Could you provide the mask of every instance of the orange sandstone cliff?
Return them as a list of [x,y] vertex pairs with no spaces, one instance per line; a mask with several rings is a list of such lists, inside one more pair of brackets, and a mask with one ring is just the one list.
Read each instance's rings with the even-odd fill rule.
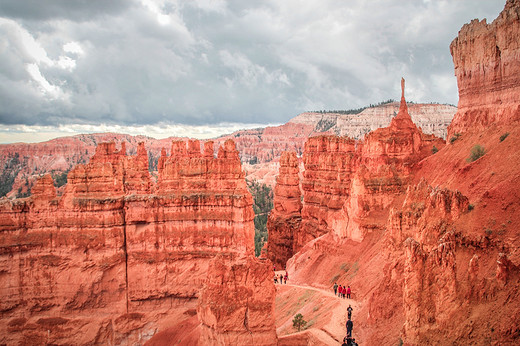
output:
[[463,26],[458,35],[449,46],[453,57],[459,92],[458,110],[448,130],[450,137],[457,133],[469,131],[480,131],[492,124],[507,124],[520,120],[519,96],[520,92],[520,11],[517,0],[507,0],[504,10],[499,15],[492,23],[488,24],[485,19],[481,21],[475,20]]
[[273,208],[269,216],[267,223],[267,228],[269,231],[269,240],[267,244],[267,256],[274,264],[278,269],[283,269],[287,260],[295,253],[293,236],[300,227],[302,207],[299,174],[299,161],[295,152],[285,152],[281,155],[279,173],[277,177],[277,182],[274,192]]
[[[200,290],[206,284],[211,260],[218,255],[233,264],[236,258],[252,261],[254,232],[252,198],[247,188],[235,145],[232,141],[225,142],[215,158],[211,142],[206,142],[201,152],[199,141],[173,142],[169,157],[164,150],[160,159],[157,183],[153,182],[148,171],[148,156],[143,143],[138,145],[135,156],[127,156],[124,143],[118,151],[114,143],[101,143],[88,164],[77,166],[70,171],[64,193],[58,198],[50,175],[46,175],[36,183],[29,198],[0,201],[0,288],[2,292],[0,334],[0,343],[16,344],[106,344],[143,343],[162,330],[167,330],[194,315]],[[259,261],[251,271],[255,284],[263,284],[267,293],[273,283],[270,276],[263,282],[265,272],[270,265]],[[254,298],[255,291],[247,291],[241,295],[245,301],[249,299],[265,300],[266,307],[273,303],[270,296]],[[232,276],[227,284],[247,288],[250,278],[238,282]],[[256,333],[256,326],[250,322],[249,332]],[[258,328],[267,333],[268,323]],[[238,331],[244,320],[237,320]],[[228,316],[218,315],[217,320]]]
[[[286,164],[281,162],[280,170],[275,191],[275,208],[270,216],[269,233],[269,258],[278,263],[285,263],[289,248],[295,253],[310,241],[329,232],[339,237],[360,241],[375,229],[382,229],[386,221],[388,207],[405,192],[410,180],[412,169],[420,160],[432,154],[432,149],[444,147],[444,141],[432,135],[427,135],[417,128],[410,117],[404,95],[404,79],[402,85],[402,94],[399,112],[392,120],[389,127],[379,129],[366,135],[363,141],[357,141],[348,138],[332,136],[324,136],[312,137],[306,142],[303,157],[304,169],[302,182],[303,204],[301,210],[293,208],[286,197],[289,185],[292,192],[300,189],[295,187],[298,167],[296,161],[291,165],[292,175],[288,175]],[[284,213],[284,206],[291,209],[289,213]],[[287,222],[289,215],[295,222]],[[292,185],[286,183],[289,178]]]
[[[450,127],[450,144],[437,147],[438,152],[428,155],[415,143],[428,143],[419,141],[413,126],[405,117],[398,116],[389,128],[375,131],[353,153],[359,157],[346,192],[343,223],[354,224],[353,232],[338,233],[326,216],[339,210],[329,204],[332,198],[312,186],[329,186],[339,171],[330,156],[323,164],[322,173],[304,174],[304,201],[300,232],[309,233],[321,228],[323,235],[306,243],[286,264],[294,282],[330,289],[334,282],[350,285],[359,308],[354,311],[354,336],[364,344],[518,344],[520,337],[520,237],[518,231],[520,227],[520,155],[517,148],[520,143],[520,122],[518,116],[520,94],[513,70],[518,65],[519,47],[516,33],[520,22],[520,0],[507,0],[504,10],[492,24],[476,21],[464,26],[451,45],[460,94],[459,110]],[[305,229],[307,202],[320,205],[321,211],[310,229]],[[472,149],[478,144],[485,149],[478,156],[472,155]],[[319,163],[320,151],[315,149],[313,157]],[[306,191],[313,191],[310,201]],[[341,137],[330,142],[342,142]],[[329,198],[317,199],[320,194]]]

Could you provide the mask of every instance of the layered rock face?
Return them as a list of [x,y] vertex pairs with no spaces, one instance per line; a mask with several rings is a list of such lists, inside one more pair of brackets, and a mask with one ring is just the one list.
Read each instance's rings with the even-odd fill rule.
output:
[[[314,127],[313,136],[324,132],[340,136],[344,136],[356,139],[362,139],[364,135],[375,130],[389,126],[393,117],[398,113],[400,106],[400,102],[393,102],[371,107],[369,107],[356,114],[326,113],[319,113],[311,112],[303,113],[290,120],[290,123],[310,125]],[[446,138],[448,126],[458,108],[450,105],[430,104],[422,104],[410,103],[408,105],[409,113],[413,121],[425,134],[432,134],[438,137]]]
[[303,176],[302,187],[304,198],[304,204],[302,210],[302,223],[300,229],[294,236],[295,250],[299,250],[307,242],[326,233],[331,232],[339,234],[345,229],[348,222],[348,216],[343,209],[350,194],[351,177],[356,166],[355,141],[350,139],[331,136],[312,137],[307,141],[303,158],[305,169]]
[[[442,148],[444,141],[432,135],[426,135],[414,125],[409,114],[404,96],[404,81],[403,79],[400,111],[392,120],[389,127],[379,129],[365,136],[364,141],[358,142],[348,138],[332,137],[316,137],[308,140],[304,157],[305,170],[302,185],[304,193],[304,205],[302,211],[302,233],[298,242],[300,247],[306,242],[328,232],[359,241],[373,228],[377,226],[372,222],[379,223],[383,220],[377,220],[376,214],[387,209],[394,199],[406,189],[413,166],[426,156],[431,155],[433,147]],[[375,217],[370,220],[369,215]]]
[[201,327],[200,345],[277,345],[274,308],[275,288],[271,278],[273,274],[270,262],[264,261],[251,257],[246,257],[231,259],[218,255],[211,263],[207,273],[208,283],[201,292],[198,305],[198,314]]
[[487,24],[485,19],[482,21],[474,20],[469,24],[465,24],[459,32],[458,37],[454,39],[450,46],[451,53],[453,57],[459,92],[459,99],[458,110],[449,128],[450,136],[456,133],[482,130],[491,125],[505,124],[520,120],[520,105],[518,97],[520,93],[520,42],[518,38],[520,34],[520,2],[516,0],[508,0],[503,11],[491,24]]
[[139,145],[135,156],[127,156],[125,144],[117,151],[114,143],[100,144],[89,164],[76,166],[70,173],[63,197],[57,197],[52,178],[48,175],[38,181],[30,198],[14,200],[3,199],[0,204],[0,272],[3,297],[0,307],[3,317],[0,327],[1,343],[33,343],[104,344],[139,343],[147,340],[168,322],[168,311],[190,308],[206,280],[209,262],[218,254],[228,258],[253,256],[254,219],[251,196],[247,189],[236,148],[232,141],[227,141],[214,158],[212,143],[206,143],[202,153],[199,141],[173,142],[170,157],[163,151],[157,185],[153,183],[148,170],[148,157],[143,144]]
[[[285,263],[291,239],[294,254],[308,242],[324,234],[331,233],[340,237],[360,241],[369,233],[377,229],[382,229],[386,221],[389,206],[406,191],[414,165],[431,154],[434,147],[441,149],[445,141],[432,135],[426,135],[414,124],[409,114],[404,95],[404,81],[403,79],[401,101],[398,114],[392,119],[388,127],[378,129],[366,135],[363,141],[356,141],[350,138],[331,136],[311,137],[306,143],[303,158],[304,168],[302,186],[304,203],[301,212],[301,222],[281,222],[288,220],[286,216],[280,218],[280,213],[276,210],[271,214],[269,229],[269,248],[273,251],[269,255],[273,261]],[[287,184],[285,180],[287,175],[285,166],[281,166],[278,184],[275,190],[275,199],[286,201]],[[298,220],[298,212],[291,211],[289,220]],[[297,175],[297,165],[293,164],[292,177]],[[284,239],[282,248],[279,239]],[[274,220],[280,221],[277,225]]]
[[269,231],[269,240],[267,244],[266,256],[275,264],[277,268],[284,268],[286,261],[294,254],[294,242],[293,238],[294,234],[298,234],[297,230],[299,229],[301,221],[301,211],[302,207],[299,174],[299,161],[295,152],[284,152],[280,159],[280,166],[274,193],[274,207],[269,215],[267,223],[267,228]]

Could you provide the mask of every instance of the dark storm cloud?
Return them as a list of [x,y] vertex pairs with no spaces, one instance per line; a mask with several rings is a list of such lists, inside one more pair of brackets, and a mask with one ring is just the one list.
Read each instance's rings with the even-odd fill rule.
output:
[[0,124],[56,125],[61,124],[147,124],[170,123],[192,125],[228,123],[282,123],[304,110],[354,108],[400,96],[400,76],[407,78],[407,98],[417,102],[457,103],[457,92],[449,46],[461,26],[474,18],[494,19],[503,6],[503,1],[471,0],[449,1],[344,1],[235,1],[213,0],[185,1],[150,0],[119,1],[2,1],[0,12]]
[[3,0],[0,4],[0,16],[11,18],[33,20],[66,19],[66,20],[79,21],[90,20],[100,15],[116,15],[123,11],[131,5],[131,1],[123,0],[28,0]]

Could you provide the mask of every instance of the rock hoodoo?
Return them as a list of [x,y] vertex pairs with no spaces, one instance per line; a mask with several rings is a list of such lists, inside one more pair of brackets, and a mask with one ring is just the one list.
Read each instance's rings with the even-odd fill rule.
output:
[[[220,254],[232,265],[235,258],[252,261],[254,232],[252,198],[247,188],[237,151],[232,140],[224,142],[215,158],[211,142],[206,142],[202,153],[199,141],[173,142],[170,157],[164,150],[159,163],[159,175],[155,185],[148,171],[148,158],[144,145],[138,145],[136,156],[127,156],[124,143],[118,151],[113,143],[101,143],[88,164],[75,166],[70,172],[63,196],[57,198],[52,179],[48,174],[35,183],[32,197],[18,200],[3,199],[0,203],[0,268],[3,297],[0,307],[3,317],[0,326],[0,343],[64,343],[77,344],[110,343],[114,344],[144,342],[161,329],[167,328],[168,314],[180,309],[194,309],[200,289],[206,282],[210,260]],[[264,284],[261,274],[254,282],[261,285],[268,291],[272,281],[270,276]],[[257,273],[250,269],[249,276],[242,284],[247,284]],[[245,300],[254,298],[249,291],[241,295]],[[265,271],[258,263],[255,268]],[[265,305],[271,297],[266,295]]]
[[456,133],[471,131],[480,131],[491,125],[505,124],[520,120],[520,108],[518,95],[520,94],[520,38],[520,6],[518,0],[507,0],[504,10],[499,15],[492,23],[487,24],[485,19],[481,21],[475,20],[463,26],[458,35],[449,46],[453,57],[457,79],[459,94],[458,110],[448,130],[451,136]]
[[283,269],[287,260],[295,253],[293,238],[300,226],[302,205],[301,198],[299,171],[299,161],[295,152],[285,152],[281,155],[279,173],[277,177],[277,182],[274,192],[274,206],[269,216],[267,223],[267,228],[269,231],[269,240],[267,244],[267,257],[275,264],[277,268]]

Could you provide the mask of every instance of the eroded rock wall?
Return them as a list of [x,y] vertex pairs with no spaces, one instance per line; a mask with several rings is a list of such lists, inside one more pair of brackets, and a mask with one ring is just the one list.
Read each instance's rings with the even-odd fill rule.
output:
[[267,228],[269,232],[269,240],[267,244],[266,256],[272,261],[277,268],[283,269],[287,260],[294,254],[294,234],[297,234],[301,221],[301,212],[302,206],[299,173],[299,161],[295,152],[285,152],[281,155],[279,173],[276,180],[277,182],[274,191],[273,209],[269,215],[267,223]]
[[399,113],[392,119],[389,127],[381,128],[366,135],[363,141],[357,141],[347,138],[328,136],[309,138],[303,158],[305,167],[302,184],[304,195],[301,232],[294,238],[299,248],[308,241],[328,232],[332,232],[341,237],[359,241],[375,227],[381,227],[386,221],[375,214],[385,211],[399,195],[403,194],[408,186],[412,170],[415,164],[432,153],[432,148],[441,149],[445,141],[432,135],[426,135],[414,124],[409,114],[404,95],[404,79]]
[[0,342],[9,343],[57,343],[80,344],[104,343],[108,344],[139,343],[146,341],[167,323],[169,310],[191,307],[206,279],[210,260],[218,254],[232,258],[239,256],[253,256],[254,218],[251,196],[248,192],[235,145],[232,141],[226,141],[215,158],[212,143],[206,143],[202,152],[198,141],[173,142],[170,157],[163,151],[157,185],[153,181],[148,171],[148,158],[144,145],[138,145],[136,156],[127,156],[125,144],[118,151],[113,143],[100,144],[89,164],[76,166],[70,173],[63,196],[57,198],[52,178],[48,175],[39,180],[29,198],[13,200],[3,199],[0,204],[0,273],[3,298],[1,304]]
[[520,5],[518,0],[507,0],[504,9],[492,23],[488,24],[485,19],[481,21],[476,19],[464,25],[450,46],[451,53],[453,57],[459,92],[458,110],[448,130],[450,137],[457,133],[469,131],[480,131],[491,125],[505,124],[520,120],[520,106],[518,96],[520,92],[520,29]]
[[277,345],[277,340],[275,321],[274,300],[276,291],[272,279],[273,273],[270,262],[249,256],[238,258],[231,258],[220,255],[212,260],[207,273],[208,283],[201,292],[198,305],[198,313],[201,329],[200,345]]

